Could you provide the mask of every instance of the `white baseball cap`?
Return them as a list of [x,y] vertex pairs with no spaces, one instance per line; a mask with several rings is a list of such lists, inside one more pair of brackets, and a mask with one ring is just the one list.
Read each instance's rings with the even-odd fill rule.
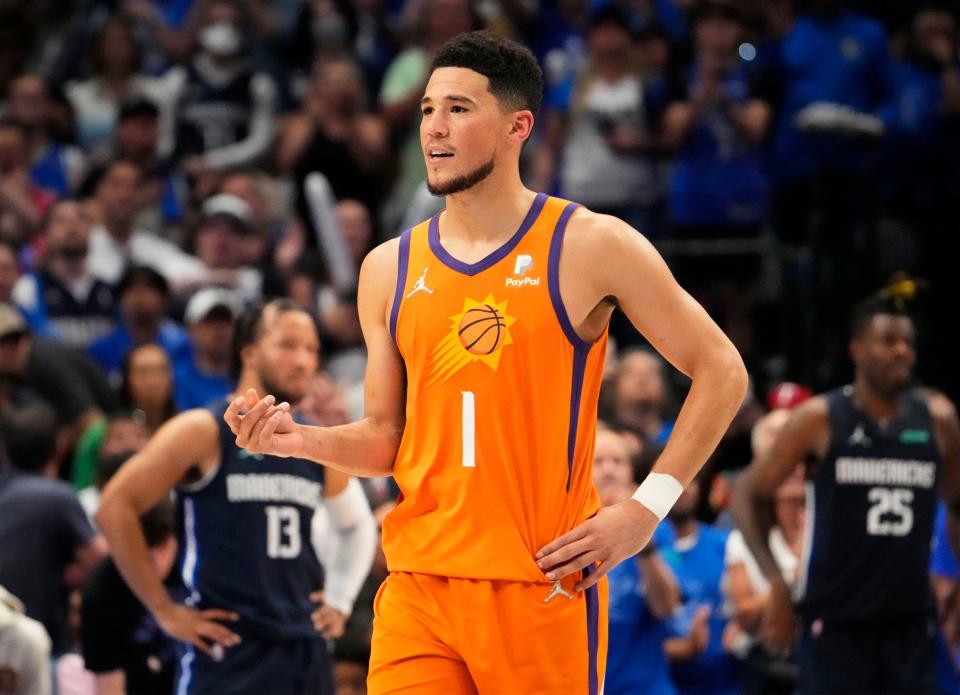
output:
[[219,287],[208,287],[195,292],[188,302],[185,310],[184,319],[187,324],[193,324],[206,318],[213,309],[222,307],[228,310],[234,319],[239,315],[243,304],[240,298],[234,291]]

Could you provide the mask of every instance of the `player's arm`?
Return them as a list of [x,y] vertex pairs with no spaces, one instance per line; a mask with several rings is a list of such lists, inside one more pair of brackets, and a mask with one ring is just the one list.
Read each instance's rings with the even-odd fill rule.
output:
[[237,620],[236,614],[213,608],[199,613],[172,601],[150,561],[147,543],[138,518],[162,498],[197,465],[204,473],[216,465],[219,454],[219,435],[216,421],[208,411],[191,410],[174,417],[160,428],[144,448],[123,465],[104,490],[96,520],[109,544],[114,561],[128,585],[165,631],[180,640],[189,642],[206,653],[210,653],[208,640],[226,647],[237,643],[240,638],[213,619]]
[[947,528],[951,548],[956,556],[960,559],[960,424],[954,404],[942,394],[934,393],[928,399],[928,404],[934,423],[935,436],[940,453],[942,474],[941,479],[941,494],[947,508]]
[[774,503],[776,490],[795,468],[811,457],[821,458],[826,454],[829,436],[829,417],[827,400],[822,397],[815,397],[796,408],[775,441],[767,457],[752,464],[739,478],[734,488],[731,510],[736,525],[770,585],[770,592],[764,607],[760,636],[768,648],[777,653],[787,653],[792,648],[795,621],[791,593],[780,571],[769,545],[769,534],[775,524]]
[[[563,297],[569,313],[572,306],[572,320],[577,321],[605,303],[615,303],[660,354],[693,381],[672,433],[648,480],[661,488],[653,495],[644,495],[652,486],[646,480],[636,495],[646,500],[642,503],[633,498],[603,510],[598,515],[542,549],[536,556],[548,579],[564,576],[600,561],[598,569],[577,588],[590,587],[613,566],[636,553],[649,540],[656,525],[713,451],[743,401],[749,379],[737,350],[700,305],[678,285],[661,256],[641,234],[616,218],[579,211],[571,220],[560,261],[560,287],[576,287],[576,296]],[[666,495],[674,497],[663,506],[663,485],[668,485]]]
[[398,241],[393,239],[374,249],[363,262],[359,276],[358,307],[361,326],[367,349],[367,365],[364,384],[364,418],[356,422],[334,427],[317,427],[297,424],[291,418],[288,404],[275,404],[272,395],[258,400],[252,391],[231,403],[224,416],[237,438],[237,445],[258,453],[306,458],[351,475],[366,477],[379,477],[391,474],[405,424],[405,376],[403,362],[389,329],[389,317],[397,274]]
[[326,570],[324,591],[313,596],[321,605],[313,615],[314,627],[328,639],[342,636],[346,620],[351,613],[355,601],[371,569],[377,544],[377,526],[365,494],[358,480],[339,471],[328,468],[325,475],[324,501],[335,536],[327,546],[329,551],[320,560]]
[[[615,218],[596,214],[581,221],[573,217],[571,230],[580,233],[570,237],[588,253],[574,255],[578,249],[570,248],[570,271],[583,271],[596,287],[592,293],[599,298],[611,297],[627,316],[633,325],[666,360],[692,380],[691,388],[678,416],[672,435],[652,471],[671,475],[685,487],[695,476],[719,442],[743,401],[748,383],[748,377],[740,355],[727,337],[701,306],[677,283],[661,256],[647,240],[635,230]],[[561,277],[564,269],[561,259]]]
[[786,589],[786,585],[769,545],[769,534],[775,524],[774,501],[776,490],[797,466],[801,464],[811,455],[822,456],[826,450],[826,441],[829,430],[827,401],[822,397],[815,397],[797,407],[785,424],[765,459],[754,462],[738,479],[733,491],[731,509],[734,521],[765,577],[773,589]]

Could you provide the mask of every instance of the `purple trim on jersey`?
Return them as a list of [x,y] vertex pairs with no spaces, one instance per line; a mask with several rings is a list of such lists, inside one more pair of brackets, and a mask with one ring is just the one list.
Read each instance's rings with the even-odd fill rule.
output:
[[570,404],[570,412],[568,428],[568,440],[567,444],[568,454],[568,472],[566,488],[569,493],[572,479],[572,471],[575,454],[575,449],[579,420],[579,412],[586,365],[589,347],[575,346],[574,351],[573,369]]
[[501,246],[479,261],[471,264],[460,261],[445,250],[441,243],[439,233],[439,212],[431,219],[429,225],[429,245],[435,256],[445,265],[453,270],[465,275],[472,276],[492,266],[504,258],[515,248],[538,217],[548,198],[545,193],[538,193],[520,226],[510,239]]
[[[599,599],[598,588],[595,584],[586,590],[587,636],[588,660],[588,695],[598,695],[599,688],[598,659],[599,625]],[[596,570],[592,564],[583,569],[583,578],[587,577]]]
[[591,346],[576,334],[565,308],[560,292],[559,267],[560,257],[567,223],[575,210],[581,206],[575,203],[570,203],[562,212],[557,222],[551,241],[548,262],[548,284],[551,301],[562,329],[570,342],[574,347],[588,351]]
[[399,311],[406,283],[408,265],[410,241],[412,234],[412,228],[404,231],[400,237],[398,259],[398,269],[396,287],[390,317],[390,322],[389,327],[391,335],[396,343],[397,338],[396,331]]
[[567,223],[575,210],[580,206],[575,203],[570,203],[563,210],[557,222],[551,241],[548,260],[548,285],[551,302],[558,320],[565,335],[574,348],[568,432],[568,474],[566,488],[568,492],[571,484],[580,406],[587,358],[591,345],[577,335],[568,316],[560,294],[559,263]]

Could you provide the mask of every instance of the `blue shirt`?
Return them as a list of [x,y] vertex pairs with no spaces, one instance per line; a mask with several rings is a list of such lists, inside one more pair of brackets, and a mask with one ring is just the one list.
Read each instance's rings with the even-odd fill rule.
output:
[[882,180],[901,200],[916,209],[923,209],[938,205],[952,196],[958,165],[955,153],[958,143],[957,129],[948,125],[950,116],[945,113],[942,83],[942,67],[924,65],[911,61],[900,61],[894,64],[892,72],[894,96],[884,112],[884,121],[890,126],[885,142],[887,163]]
[[734,658],[725,652],[722,642],[722,634],[727,621],[723,611],[724,598],[721,589],[721,581],[724,570],[724,555],[728,532],[705,524],[700,524],[692,545],[688,545],[690,539],[678,539],[673,545],[673,552],[665,555],[679,581],[684,605],[676,620],[676,631],[681,634],[688,634],[690,621],[699,607],[706,605],[712,611],[709,620],[710,638],[706,651],[690,661],[674,664],[671,669],[672,678],[679,692],[694,695],[734,694],[739,692],[738,665]]
[[813,102],[826,101],[848,106],[860,112],[880,113],[892,94],[890,63],[885,31],[879,22],[847,11],[826,20],[801,15],[796,19],[791,30],[771,53],[772,78],[782,89],[776,113],[771,149],[771,175],[780,182],[809,175],[826,166],[841,171],[856,170],[864,165],[864,145],[855,138],[802,132],[793,125],[797,113]]
[[[948,531],[947,507],[941,501],[938,505],[931,548],[930,573],[955,580],[960,579],[960,565],[950,546]],[[937,675],[943,693],[960,693],[960,678],[957,671],[957,655],[951,653],[943,634],[942,629],[938,629],[936,640],[936,653]]]
[[[93,342],[89,348],[89,353],[108,374],[115,375],[119,373],[125,356],[134,345],[134,340],[124,325],[120,325],[117,329]],[[170,356],[175,371],[183,365],[192,362],[192,346],[185,330],[171,319],[164,319],[161,323],[157,334],[154,339]]]
[[[732,227],[761,224],[767,205],[767,185],[761,148],[747,139],[723,108],[714,108],[704,114],[690,131],[677,154],[671,178],[669,201],[670,222],[675,225]],[[752,97],[748,69],[740,65],[722,80],[721,87],[728,100],[738,105],[746,104]],[[692,90],[700,81],[700,65],[694,65],[689,72],[687,89]]]
[[[604,690],[605,695],[675,695],[676,691],[670,679],[668,664],[663,649],[663,643],[669,636],[668,622],[657,618],[649,612],[642,593],[640,569],[636,556],[623,561],[607,574],[609,585],[608,631],[608,650]],[[669,547],[670,531],[667,524],[661,524],[654,534],[654,541],[661,547]]]
[[930,562],[930,573],[953,579],[960,579],[960,565],[951,548],[948,531],[948,520],[946,507],[941,501],[938,506],[933,535]]
[[200,370],[192,359],[176,367],[174,375],[174,385],[175,399],[178,410],[183,411],[194,408],[201,408],[227,396],[233,387],[228,375],[211,375]]
[[31,176],[35,184],[54,193],[59,197],[67,197],[70,192],[70,187],[66,159],[66,150],[63,146],[51,142],[31,168]]

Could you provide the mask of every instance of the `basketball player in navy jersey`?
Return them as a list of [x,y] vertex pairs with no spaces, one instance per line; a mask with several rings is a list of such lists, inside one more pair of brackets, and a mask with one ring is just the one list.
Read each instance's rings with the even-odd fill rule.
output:
[[[938,692],[934,648],[935,622],[928,569],[938,490],[950,510],[951,540],[957,549],[960,514],[960,427],[954,406],[945,396],[912,386],[912,369],[916,360],[914,323],[897,303],[874,297],[857,308],[852,321],[850,351],[855,367],[855,383],[813,398],[795,409],[767,457],[749,468],[735,497],[734,517],[772,588],[761,634],[769,649],[787,652],[798,633],[799,693],[871,693]],[[781,576],[768,544],[774,492],[799,462],[807,465],[807,512],[802,565],[794,597]],[[792,598],[797,599],[800,619],[796,621]]]
[[[302,459],[253,454],[238,448],[222,416],[230,400],[226,399],[207,408],[186,411],[167,422],[140,453],[128,462],[105,489],[97,520],[110,544],[114,560],[128,584],[164,630],[187,645],[179,669],[177,693],[332,693],[332,675],[325,636],[337,636],[371,565],[376,541],[375,522],[357,480]],[[303,397],[318,366],[319,341],[313,317],[288,300],[276,300],[241,314],[236,325],[233,350],[239,393],[250,389],[277,394],[293,405]],[[186,606],[173,602],[150,564],[145,541],[136,518],[176,487],[182,532],[182,578],[190,594]],[[312,515],[323,505],[337,534],[336,554],[324,572],[312,546],[310,534]],[[324,586],[323,604],[318,610],[310,595]]]

